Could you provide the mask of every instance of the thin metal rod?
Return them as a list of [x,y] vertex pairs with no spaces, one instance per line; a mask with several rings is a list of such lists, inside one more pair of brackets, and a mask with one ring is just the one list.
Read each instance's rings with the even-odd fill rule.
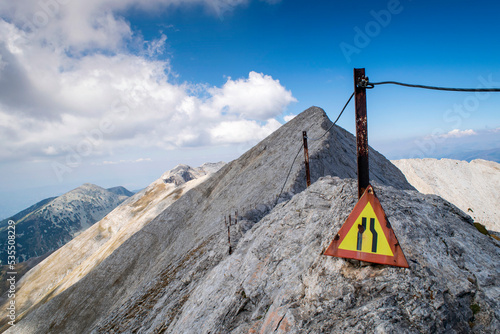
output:
[[231,217],[229,214],[229,223],[227,223],[227,218],[228,217],[224,216],[226,227],[227,225],[228,237],[228,242],[229,248],[228,251],[230,256],[232,254],[232,250],[230,238],[230,231],[231,221]]
[[306,180],[307,186],[308,188],[311,184],[310,176],[309,159],[308,149],[307,138],[307,132],[305,131],[303,131],[303,138],[304,154],[305,162],[306,176]]

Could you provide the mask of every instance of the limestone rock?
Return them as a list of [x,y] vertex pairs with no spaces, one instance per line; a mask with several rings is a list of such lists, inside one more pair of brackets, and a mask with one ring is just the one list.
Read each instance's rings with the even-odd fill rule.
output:
[[184,164],[180,164],[171,170],[164,173],[161,177],[166,184],[171,183],[177,186],[181,185],[192,180],[197,179],[208,174],[211,174],[219,170],[225,163],[221,162],[217,163],[206,163],[196,169]]
[[493,333],[500,329],[500,243],[479,233],[472,225],[468,217],[438,197],[419,194],[414,191],[403,191],[379,185],[375,189],[409,262],[409,269],[367,264],[322,255],[356,203],[357,187],[353,181],[327,177],[321,179],[307,190],[293,197],[291,201],[279,205],[242,238],[233,254],[216,265],[189,294],[177,317],[166,329],[166,333],[448,333]]
[[[356,176],[355,137],[337,126],[325,134],[331,123],[321,108],[312,107],[293,119],[236,160],[228,164],[203,182],[185,193],[148,223],[143,225],[119,246],[92,262],[90,269],[80,272],[78,280],[71,281],[57,295],[49,294],[26,310],[17,326],[8,331],[27,333],[124,332],[168,332],[177,333],[206,332],[194,319],[184,318],[184,314],[196,306],[188,302],[197,290],[228,257],[227,231],[223,217],[238,211],[238,225],[233,228],[232,246],[239,250],[245,243],[244,239],[265,222],[271,211],[279,203],[275,210],[287,210],[287,200],[306,189],[304,165],[299,158],[292,168],[287,183],[285,179],[294,157],[301,153],[302,130],[307,130],[309,138],[320,138],[309,143],[311,174],[313,183],[326,174],[350,179]],[[406,181],[402,173],[383,156],[371,148],[370,153],[371,178],[374,182],[400,189],[414,189]],[[264,288],[278,288],[278,284],[263,258],[262,266],[257,265],[256,280],[266,282],[257,290],[263,293],[259,312],[266,314],[273,302]],[[282,234],[265,234],[266,244],[261,246],[264,253],[274,253],[313,249],[306,243],[289,245]],[[145,206],[152,205],[159,196],[145,192],[128,201],[135,200]],[[353,194],[340,191],[340,197],[328,200],[336,203],[353,202]],[[304,203],[313,210],[318,206],[329,207],[325,202],[312,198]],[[237,311],[241,305],[235,304],[225,316],[229,320],[239,316]],[[321,237],[325,231],[319,228],[313,235],[320,243],[327,243]],[[124,216],[122,224],[134,224],[130,216]],[[56,262],[53,255],[40,264]],[[207,324],[214,309],[207,309]],[[102,227],[113,230],[116,222]],[[314,255],[322,259],[319,248]],[[225,270],[225,275],[234,275],[231,271]],[[224,291],[229,301],[233,296]],[[30,296],[30,288],[23,292]],[[296,266],[308,266],[305,262]],[[176,331],[188,327],[188,331]]]
[[447,159],[408,159],[392,161],[404,173],[406,178],[416,189],[425,194],[436,194],[454,204],[470,216],[477,222],[482,224],[491,231],[500,232],[500,197],[498,193],[500,186],[500,164],[495,162],[477,159],[470,162]]

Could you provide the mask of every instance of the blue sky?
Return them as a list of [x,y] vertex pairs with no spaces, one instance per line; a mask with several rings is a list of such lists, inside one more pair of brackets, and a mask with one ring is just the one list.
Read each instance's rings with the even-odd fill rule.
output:
[[[354,67],[363,67],[372,81],[394,80],[403,82],[455,87],[500,87],[499,6],[496,1],[362,1],[154,0],[146,2],[135,0],[23,0],[0,3],[0,182],[0,217],[6,217],[41,199],[68,191],[87,181],[105,187],[123,185],[132,190],[142,188],[179,163],[199,165],[207,161],[232,161],[291,117],[313,105],[322,107],[333,120],[353,90],[352,73]],[[446,93],[380,85],[367,93],[370,144],[390,158],[439,157],[462,151],[498,149],[500,145],[500,94]],[[352,104],[338,123],[349,131],[354,132],[354,112]]]

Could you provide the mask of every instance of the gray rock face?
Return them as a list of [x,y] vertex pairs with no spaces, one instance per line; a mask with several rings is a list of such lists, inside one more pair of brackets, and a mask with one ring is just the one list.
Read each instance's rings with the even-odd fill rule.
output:
[[[233,247],[243,248],[245,237],[261,226],[275,205],[291,163],[302,143],[302,130],[307,130],[309,138],[319,138],[331,124],[322,109],[313,107],[302,113],[236,160],[228,164],[204,182],[186,193],[99,263],[80,280],[53,298],[46,298],[26,311],[18,325],[10,330],[24,333],[127,332],[169,332],[176,333],[207,332],[199,320],[184,316],[196,306],[189,302],[199,287],[206,282],[228,256],[227,232],[223,217],[238,211],[238,225],[233,227],[232,236]],[[356,176],[355,138],[343,129],[335,127],[319,140],[309,142],[312,182],[325,175],[351,178]],[[375,182],[401,189],[412,189],[400,171],[376,151],[370,150],[371,177]],[[278,289],[280,283],[267,267],[269,262],[264,261],[257,268],[255,279],[259,281],[263,302],[257,304],[262,314],[267,314],[273,304],[265,287]],[[286,200],[305,189],[305,174],[303,163],[298,159],[292,169],[277,209],[287,210]],[[290,245],[280,234],[266,234],[267,244],[260,247],[266,256],[275,253],[305,250],[310,248],[308,243]],[[237,328],[235,318],[249,319],[244,311],[238,312],[241,305],[235,303],[227,314],[216,322]],[[335,201],[353,203],[352,193],[342,193]],[[208,308],[206,315],[209,324],[214,310]],[[325,230],[319,230],[313,234],[318,241]],[[312,207],[326,205],[320,201],[308,204]],[[327,243],[333,234],[332,230],[321,243]],[[314,257],[323,258],[319,250],[315,250]],[[233,275],[232,271],[224,269],[226,277]],[[233,295],[224,292],[229,301]],[[308,266],[306,262],[294,266]],[[244,290],[239,295],[248,296]],[[213,295],[209,298],[224,298]]]
[[500,243],[479,233],[472,225],[468,217],[439,197],[422,195],[414,191],[401,191],[379,185],[375,187],[388,218],[395,230],[410,265],[409,269],[366,264],[322,255],[356,203],[357,186],[353,181],[327,177],[317,182],[307,190],[293,197],[291,201],[279,205],[241,238],[235,252],[216,265],[191,292],[175,320],[166,327],[166,333],[441,333],[494,332],[500,328],[500,267]]
[[500,187],[500,164],[495,162],[477,159],[470,162],[447,159],[405,159],[392,161],[404,173],[406,178],[416,189],[425,194],[436,194],[452,203],[468,214],[477,222],[482,224],[492,231],[500,232],[500,197],[497,192]]
[[226,163],[222,162],[216,163],[206,163],[199,167],[195,168],[189,166],[184,164],[177,165],[175,168],[164,173],[161,177],[166,184],[172,184],[177,187],[190,181],[201,177],[208,174],[211,174],[219,170]]

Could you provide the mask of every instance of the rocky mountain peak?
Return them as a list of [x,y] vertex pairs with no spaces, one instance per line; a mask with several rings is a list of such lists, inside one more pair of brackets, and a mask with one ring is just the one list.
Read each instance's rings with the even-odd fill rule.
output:
[[194,169],[187,165],[183,164],[179,164],[171,170],[162,175],[162,179],[163,179],[165,183],[171,183],[177,186],[196,178],[200,173],[199,171]]
[[[55,198],[41,202],[22,214],[18,214],[13,217],[16,224],[16,230],[18,246],[16,250],[17,262],[24,262],[34,257],[38,257],[57,249],[102,218],[130,196],[116,194],[94,184],[86,183],[81,186]],[[5,264],[7,247],[0,249],[0,262]],[[3,225],[0,229],[0,236],[7,235],[7,230]],[[0,238],[1,242],[6,245],[8,238]]]
[[199,168],[208,174],[210,173],[214,173],[221,169],[226,163],[221,161],[220,162],[214,163],[206,163],[202,164]]
[[195,168],[189,166],[184,164],[180,164],[168,171],[164,173],[161,177],[165,183],[172,184],[177,187],[185,183],[190,181],[201,177],[205,175],[213,173],[219,170],[226,163],[222,162],[216,163],[206,163],[199,167]]
[[122,186],[118,186],[114,187],[105,189],[117,195],[121,196],[125,196],[129,197],[134,195],[135,194]]
[[[471,224],[470,219],[454,206],[436,196],[422,195],[413,190],[399,170],[375,150],[370,149],[370,168],[372,183],[400,242],[410,265],[409,269],[362,264],[343,259],[323,256],[323,252],[351,211],[357,201],[355,137],[337,126],[325,133],[332,123],[321,108],[312,107],[290,121],[247,152],[188,190],[183,190],[191,181],[177,187],[160,179],[158,184],[137,194],[128,202],[131,206],[126,212],[117,210],[95,229],[104,242],[94,256],[85,260],[80,268],[70,274],[78,278],[55,284],[43,291],[35,290],[45,278],[31,277],[37,282],[21,281],[19,294],[24,296],[23,317],[14,330],[26,333],[111,333],[115,332],[170,333],[277,333],[330,332],[335,333],[384,332],[405,333],[464,332],[490,332],[498,327],[499,273],[497,266],[500,246],[496,241],[481,234]],[[50,277],[58,276],[45,272],[57,263],[68,261],[73,251],[87,244],[83,241],[97,236],[89,233],[84,240],[82,235],[48,258],[32,271]],[[157,214],[142,219],[139,229],[127,234],[124,242],[110,245],[114,231],[136,225],[135,216],[164,199],[177,199]],[[302,146],[302,130],[308,131],[312,186],[306,189],[304,165],[299,161],[290,165]],[[228,251],[227,226],[223,223],[229,214],[239,219],[230,229],[232,255]],[[28,298],[34,295],[41,296],[38,303]],[[171,187],[168,193],[160,191],[161,187]]]

